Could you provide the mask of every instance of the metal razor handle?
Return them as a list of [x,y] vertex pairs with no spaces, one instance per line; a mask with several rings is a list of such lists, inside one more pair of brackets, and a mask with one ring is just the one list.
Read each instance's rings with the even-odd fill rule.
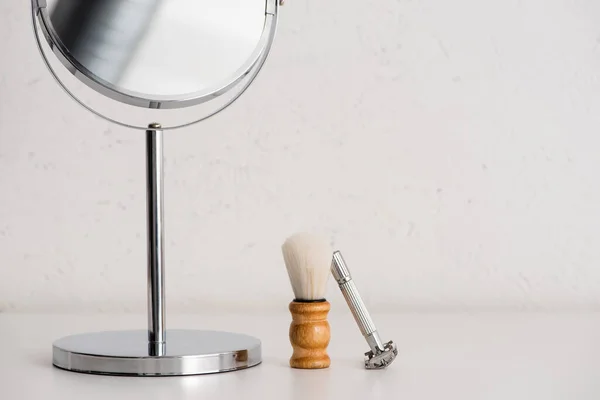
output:
[[362,299],[359,294],[356,286],[354,282],[351,280],[339,285],[340,289],[344,296],[363,335],[367,335],[373,333],[376,329],[370,316],[366,309]]
[[381,340],[371,317],[365,305],[351,276],[343,257],[338,250],[333,254],[332,273],[339,286],[342,293],[359,327],[362,334],[367,341],[372,351],[376,354],[384,351],[384,345]]

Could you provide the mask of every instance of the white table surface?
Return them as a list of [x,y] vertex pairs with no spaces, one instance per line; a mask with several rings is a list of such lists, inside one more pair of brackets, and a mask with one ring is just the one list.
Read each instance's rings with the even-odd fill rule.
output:
[[563,399],[575,400],[600,399],[600,313],[542,314],[538,313],[414,314],[373,315],[384,340],[393,339],[399,346],[400,356],[387,370],[367,371],[362,366],[362,353],[368,349],[349,314],[331,315],[332,339],[329,350],[333,365],[327,370],[292,370],[287,365],[290,349],[288,338],[289,315],[283,313],[273,316],[228,315],[218,316],[169,316],[168,322],[172,327],[229,330],[255,335],[263,341],[263,363],[257,367],[233,373],[187,377],[147,378],[95,376],[67,372],[51,367],[51,342],[60,336],[96,330],[144,328],[145,317],[141,315],[102,316],[30,315],[0,314],[0,400],[149,399],[274,399],[287,400],[350,399],[481,399],[540,400]]

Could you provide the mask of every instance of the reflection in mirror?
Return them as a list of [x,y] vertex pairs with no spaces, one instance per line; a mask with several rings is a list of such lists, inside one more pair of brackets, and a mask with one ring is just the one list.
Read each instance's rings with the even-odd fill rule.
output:
[[75,60],[102,81],[118,91],[140,93],[155,96],[179,96],[202,91],[232,80],[239,68],[246,64],[257,47],[264,27],[266,0],[69,0],[47,0],[52,28],[63,45]]

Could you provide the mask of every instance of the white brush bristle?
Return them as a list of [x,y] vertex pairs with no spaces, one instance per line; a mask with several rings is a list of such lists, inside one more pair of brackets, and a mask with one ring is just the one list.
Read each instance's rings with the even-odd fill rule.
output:
[[320,300],[325,299],[325,295],[327,283],[330,273],[333,252],[327,240],[318,236],[307,233],[297,233],[288,238],[282,246],[282,252],[294,294],[296,300]]

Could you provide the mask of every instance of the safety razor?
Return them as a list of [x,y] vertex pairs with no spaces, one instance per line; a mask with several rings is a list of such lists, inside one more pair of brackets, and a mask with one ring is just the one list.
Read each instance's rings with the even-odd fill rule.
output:
[[340,251],[335,251],[333,255],[332,268],[331,266],[332,273],[339,286],[342,293],[358,325],[370,348],[365,354],[365,369],[382,369],[391,364],[396,357],[398,353],[396,346],[392,340],[384,344],[381,340],[379,334],[352,278],[349,270]]

